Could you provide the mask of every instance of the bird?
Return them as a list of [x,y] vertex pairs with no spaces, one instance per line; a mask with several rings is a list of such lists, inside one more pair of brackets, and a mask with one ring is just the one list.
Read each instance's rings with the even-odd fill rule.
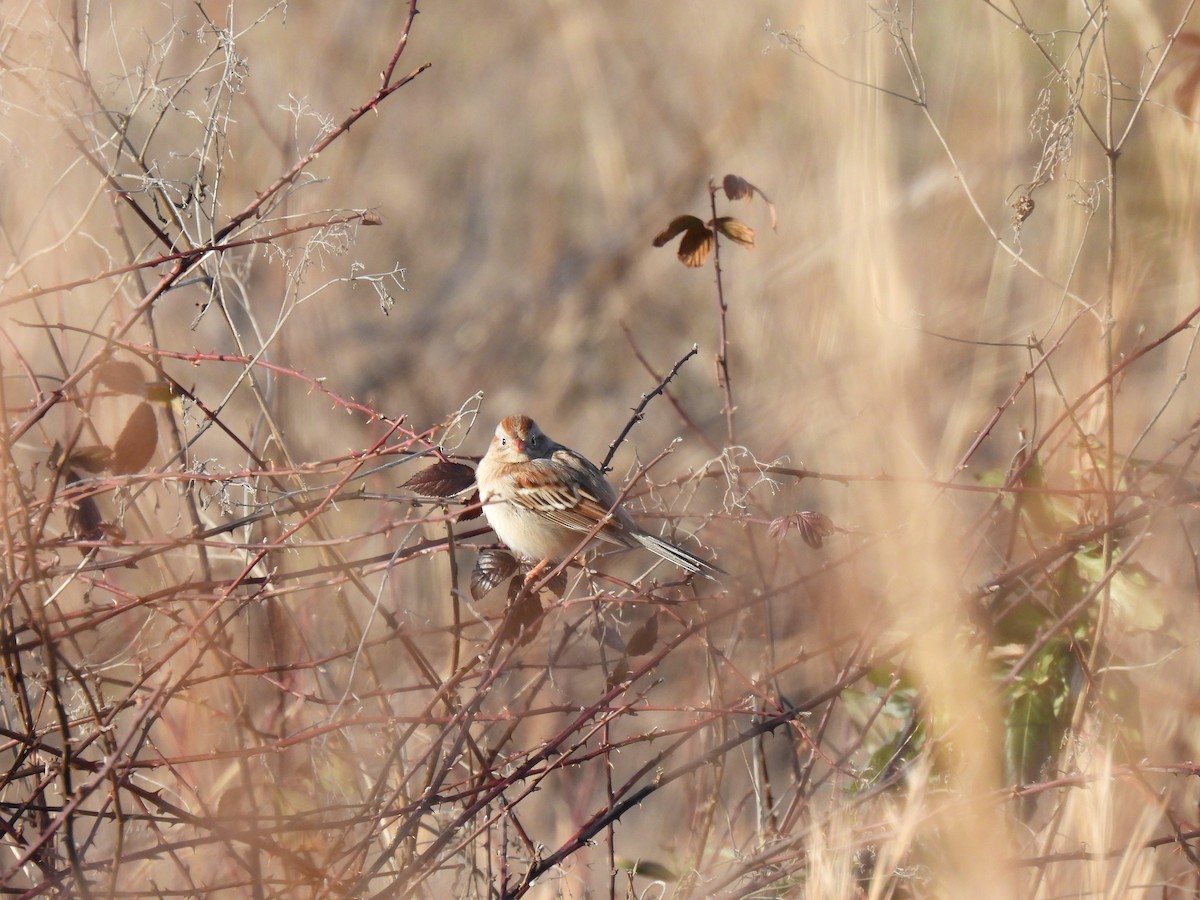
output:
[[592,534],[594,541],[627,548],[643,547],[690,573],[714,577],[714,573],[727,574],[710,561],[642,529],[619,504],[618,494],[598,467],[582,455],[550,439],[528,415],[511,415],[499,422],[488,450],[475,470],[484,516],[500,540],[517,555],[540,563],[559,562],[580,550],[586,535]]

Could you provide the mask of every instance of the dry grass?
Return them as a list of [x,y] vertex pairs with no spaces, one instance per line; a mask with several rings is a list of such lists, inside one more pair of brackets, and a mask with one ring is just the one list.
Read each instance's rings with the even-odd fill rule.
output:
[[[1197,746],[1197,386],[1192,374],[1197,306],[1200,38],[1191,3],[790,3],[426,4],[407,33],[408,5],[20,3],[0,23],[0,268],[3,550],[0,603],[0,892],[20,896],[443,896],[1182,897],[1200,894]],[[692,584],[626,556],[595,559],[536,600],[470,590],[477,557],[494,540],[461,494],[438,501],[403,485],[418,471],[480,453],[497,418],[527,411],[555,437],[600,460],[643,396],[664,385],[613,460],[643,521],[715,552],[729,579]],[[720,237],[719,267],[686,268],[650,240],[676,216],[715,209],[756,230],[751,253]],[[772,200],[732,201],[708,185],[730,171],[755,182]]]

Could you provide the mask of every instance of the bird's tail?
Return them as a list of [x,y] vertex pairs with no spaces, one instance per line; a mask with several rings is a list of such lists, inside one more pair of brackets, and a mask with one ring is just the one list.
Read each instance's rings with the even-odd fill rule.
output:
[[645,547],[663,559],[674,564],[691,573],[699,573],[711,578],[716,574],[728,574],[714,563],[654,535],[645,532],[635,535],[636,539]]

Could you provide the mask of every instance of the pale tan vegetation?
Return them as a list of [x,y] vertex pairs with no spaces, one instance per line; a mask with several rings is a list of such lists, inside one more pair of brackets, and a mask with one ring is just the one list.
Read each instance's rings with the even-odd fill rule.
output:
[[[1012,0],[520,3],[303,3],[30,3],[10,3],[0,22],[0,407],[3,411],[0,738],[0,894],[33,897],[1184,897],[1200,895],[1198,661],[1200,387],[1192,376],[1200,298],[1200,28],[1191,3]],[[472,505],[469,470],[499,418],[519,411],[596,461],[614,448],[612,478],[643,525],[718,561],[729,577],[694,580],[626,553],[575,561],[525,587]]]

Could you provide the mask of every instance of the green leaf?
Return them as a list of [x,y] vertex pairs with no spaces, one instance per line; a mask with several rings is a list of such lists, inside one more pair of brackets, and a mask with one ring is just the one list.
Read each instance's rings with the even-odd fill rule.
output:
[[[1163,594],[1159,587],[1159,581],[1143,567],[1135,563],[1126,562],[1120,565],[1110,582],[1111,600],[1110,611],[1114,621],[1124,628],[1141,631],[1157,631],[1163,627],[1166,615]],[[1097,545],[1075,555],[1076,566],[1081,577],[1092,585],[1104,578],[1105,569],[1101,551]]]
[[[1032,490],[1021,495],[1020,507],[1023,518],[1034,532],[1043,536],[1056,537],[1078,526],[1079,522],[1077,504],[1069,498],[1037,490]],[[1039,458],[1035,455],[1020,474],[1022,487],[1038,489],[1046,487],[1045,473]]]
[[640,876],[663,882],[673,882],[678,879],[678,875],[666,865],[649,860],[633,860],[618,858],[616,862],[617,867],[631,872]]
[[872,667],[864,676],[867,681],[879,688],[889,688],[894,681],[898,681],[898,688],[902,690],[915,690],[919,684],[912,673],[905,669],[889,664]]
[[1103,693],[1106,711],[1112,715],[1109,724],[1113,736],[1119,738],[1114,747],[1118,761],[1125,763],[1135,763],[1144,756],[1145,751],[1141,713],[1142,704],[1140,694],[1127,672],[1111,669],[1113,665],[1119,664],[1119,659],[1108,660],[1103,678]]
[[925,744],[926,726],[923,721],[914,722],[905,722],[903,727],[896,729],[889,738],[873,752],[863,773],[861,786],[865,787],[893,774],[896,770],[917,757]]
[[1040,691],[1027,691],[1014,698],[1005,721],[1005,756],[1006,776],[1011,784],[1023,784],[1034,780],[1049,757],[1054,720],[1048,698]]
[[979,485],[990,487],[1001,488],[1005,486],[1007,482],[1007,472],[1003,469],[991,469],[977,473],[974,478]]
[[1005,719],[1005,762],[1007,779],[1017,785],[1035,780],[1056,749],[1065,729],[1070,695],[1070,673],[1074,663],[1071,646],[1067,640],[1055,640],[1045,646],[1009,692],[1010,704]]
[[996,618],[993,628],[993,640],[995,645],[1017,644],[1024,645],[1031,643],[1052,620],[1050,612],[1037,596],[1026,596],[1004,611]]

